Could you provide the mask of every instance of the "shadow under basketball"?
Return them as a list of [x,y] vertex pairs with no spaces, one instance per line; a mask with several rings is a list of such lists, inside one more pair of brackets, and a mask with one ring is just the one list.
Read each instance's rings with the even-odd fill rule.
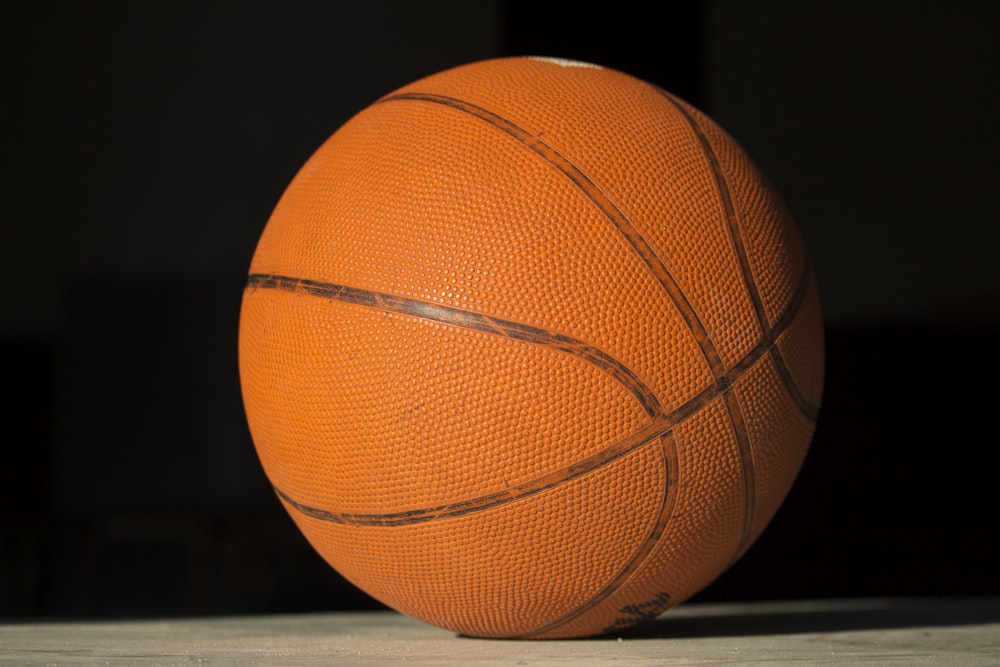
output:
[[910,599],[886,599],[842,600],[826,602],[776,603],[748,613],[734,613],[729,607],[719,606],[716,613],[699,613],[695,615],[682,615],[669,612],[644,624],[610,635],[606,639],[653,639],[755,636],[824,633],[940,626],[958,626],[1000,622],[1000,601],[994,598],[968,598],[940,599],[914,598]]

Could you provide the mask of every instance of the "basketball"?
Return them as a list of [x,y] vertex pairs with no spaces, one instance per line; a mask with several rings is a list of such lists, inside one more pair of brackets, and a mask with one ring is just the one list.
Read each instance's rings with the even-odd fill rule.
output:
[[613,68],[553,58],[505,57],[469,63],[425,77],[373,101],[326,139],[287,186],[262,229],[242,296],[239,329],[240,383],[254,450],[278,499],[314,550],[350,583],[392,609],[464,636],[539,639],[599,636],[645,622],[707,587],[749,550],[786,499],[808,452],[821,402],[824,373],[823,323],[819,295],[802,237],[780,195],[738,142],[703,112],[664,89]]

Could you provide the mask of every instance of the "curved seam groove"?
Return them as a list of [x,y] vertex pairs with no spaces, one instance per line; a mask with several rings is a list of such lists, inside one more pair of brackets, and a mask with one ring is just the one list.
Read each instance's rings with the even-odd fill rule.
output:
[[[757,345],[737,364],[730,371],[720,384],[707,387],[698,394],[669,412],[662,412],[654,417],[650,424],[589,458],[585,466],[572,466],[538,479],[542,480],[575,478],[600,466],[605,462],[624,455],[654,438],[663,435],[698,412],[703,407],[723,394],[765,354],[769,354],[775,338],[794,320],[794,312],[802,304],[800,299],[789,302],[789,311],[777,320],[775,336]],[[433,508],[426,508],[388,514],[357,514],[332,512],[299,503],[275,486],[275,492],[302,513],[322,520],[353,525],[392,526],[462,515],[515,501],[522,497],[505,492]],[[279,276],[251,274],[247,289],[270,289],[333,299],[348,299],[350,303],[365,302],[361,305],[383,309],[404,302],[399,296],[380,302],[374,294],[352,288],[349,292],[340,286]],[[549,487],[545,481],[533,480],[516,487],[529,495]],[[496,329],[490,327],[489,332],[499,335]],[[426,318],[427,312],[413,316]],[[802,279],[808,281],[808,272]],[[359,299],[358,293],[367,295]]]

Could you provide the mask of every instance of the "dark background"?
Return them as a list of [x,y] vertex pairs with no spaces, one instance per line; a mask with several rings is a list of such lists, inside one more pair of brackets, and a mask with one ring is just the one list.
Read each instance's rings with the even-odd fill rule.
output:
[[665,87],[707,111],[742,143],[784,194],[812,253],[826,313],[829,361],[825,399],[811,454],[783,509],[752,551],[696,599],[726,600],[887,595],[1000,595],[995,414],[1000,290],[998,263],[998,95],[1000,4],[991,2],[732,2],[644,3],[621,1],[593,9],[575,1],[366,2],[7,2],[0,6],[0,105],[2,216],[0,224],[0,444],[0,617],[111,616],[231,613],[379,607],[344,581],[314,554],[280,507],[260,470],[244,420],[235,361],[240,293],[257,237],[285,186],[317,146],[353,113],[401,84],[452,65],[504,54],[554,55],[588,60],[630,72]]

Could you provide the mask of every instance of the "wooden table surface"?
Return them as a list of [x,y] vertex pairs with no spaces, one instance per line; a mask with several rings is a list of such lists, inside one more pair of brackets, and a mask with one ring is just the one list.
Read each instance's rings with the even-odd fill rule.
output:
[[465,638],[391,612],[320,613],[289,615],[160,619],[4,622],[0,627],[0,663],[22,665],[145,665],[237,664],[258,665],[562,665],[584,667],[591,665],[1000,665],[1000,598],[929,599],[854,599],[724,604],[692,603],[676,607],[644,626],[607,638],[579,640],[506,641]]

